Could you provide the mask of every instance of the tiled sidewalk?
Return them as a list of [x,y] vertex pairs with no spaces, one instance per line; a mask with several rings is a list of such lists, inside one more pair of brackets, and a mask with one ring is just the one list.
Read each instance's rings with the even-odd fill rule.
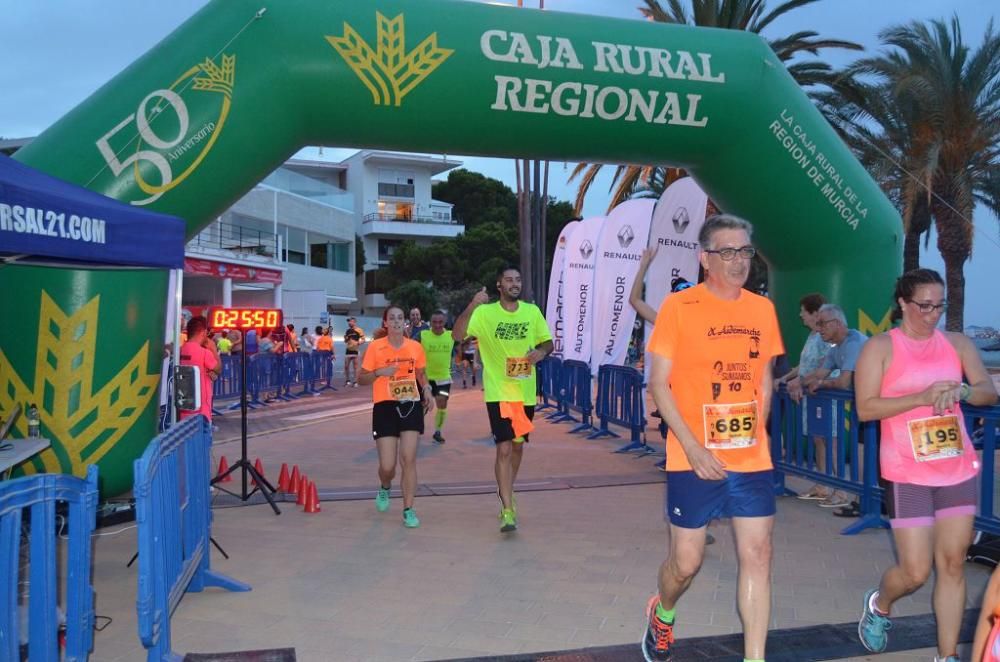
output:
[[[215,590],[185,596],[172,619],[174,649],[180,653],[294,646],[301,661],[431,660],[481,655],[544,651],[638,642],[643,629],[643,611],[666,547],[662,483],[520,492],[521,527],[514,535],[499,534],[494,494],[423,496],[415,503],[423,525],[414,531],[402,528],[397,498],[388,513],[378,514],[369,500],[324,502],[321,514],[307,515],[288,503],[277,517],[266,506],[216,508],[214,535],[232,557],[227,561],[213,553],[213,568],[254,586],[251,593],[226,593]],[[888,533],[871,531],[851,538],[838,535],[844,522],[803,501],[780,499],[775,539],[773,628],[855,621],[861,593],[875,583],[892,558]],[[375,460],[366,412],[349,414],[283,432],[276,432],[308,405],[295,402],[254,416],[268,419],[269,434],[250,439],[251,457],[261,456],[271,477],[281,462],[298,463],[324,490],[373,485]],[[521,482],[564,476],[619,475],[624,479],[661,480],[652,456],[641,458],[611,454],[621,441],[591,441],[567,434],[568,426],[541,422],[526,453]],[[95,559],[98,613],[115,619],[96,639],[93,661],[144,660],[135,625],[135,568],[124,568],[134,549],[134,529],[118,535],[98,537]],[[479,391],[458,389],[445,430],[448,442],[439,448],[424,438],[418,465],[421,483],[492,482],[492,451]],[[705,565],[678,609],[679,638],[739,631],[735,602],[736,567],[730,526],[721,522],[712,527],[719,543],[708,548]],[[930,589],[926,587],[897,606],[899,615],[930,612]],[[365,388],[313,399],[331,411],[349,409]],[[985,568],[968,565],[969,605],[977,605],[989,573]],[[923,651],[876,658],[880,660],[925,660]],[[219,439],[230,436],[234,418],[220,422]],[[238,453],[238,443],[224,443],[215,452]]]

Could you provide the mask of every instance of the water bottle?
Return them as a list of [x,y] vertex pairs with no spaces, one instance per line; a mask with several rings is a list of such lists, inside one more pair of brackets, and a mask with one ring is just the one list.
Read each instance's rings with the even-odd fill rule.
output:
[[35,404],[31,404],[28,409],[27,413],[28,437],[32,438],[36,438],[40,437],[40,418],[38,409]]

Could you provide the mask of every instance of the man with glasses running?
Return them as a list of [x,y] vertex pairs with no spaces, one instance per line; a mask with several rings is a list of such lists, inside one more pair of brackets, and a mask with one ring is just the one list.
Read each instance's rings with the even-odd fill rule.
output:
[[717,215],[707,219],[699,234],[700,262],[705,272],[705,282],[667,297],[660,309],[648,349],[652,357],[650,387],[655,401],[668,426],[666,511],[670,524],[669,552],[659,571],[658,592],[647,605],[647,629],[641,645],[646,661],[670,661],[676,606],[703,563],[707,523],[721,517],[732,517],[739,567],[737,601],[745,635],[744,654],[747,661],[763,660],[770,610],[771,541],[775,508],[772,469],[766,425],[771,402],[773,358],[785,353],[774,308],[769,300],[744,289],[755,250],[750,242],[751,224],[731,215]]

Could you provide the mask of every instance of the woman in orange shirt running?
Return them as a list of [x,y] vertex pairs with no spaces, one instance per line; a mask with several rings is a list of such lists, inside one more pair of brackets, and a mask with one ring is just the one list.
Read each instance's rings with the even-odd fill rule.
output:
[[425,374],[426,358],[420,343],[404,337],[405,315],[401,307],[391,306],[384,311],[383,322],[387,335],[372,342],[365,353],[357,383],[373,385],[373,402],[372,427],[379,458],[378,476],[380,483],[375,502],[378,512],[386,512],[390,504],[391,481],[395,476],[397,457],[402,469],[403,521],[407,528],[416,528],[421,524],[413,509],[417,484],[416,459],[419,436],[424,430],[424,415],[434,407],[434,400]]

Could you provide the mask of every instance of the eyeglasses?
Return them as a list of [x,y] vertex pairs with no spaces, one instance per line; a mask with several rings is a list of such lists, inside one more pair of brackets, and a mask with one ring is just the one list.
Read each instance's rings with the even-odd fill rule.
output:
[[817,326],[821,327],[821,328],[826,326],[828,324],[836,322],[839,322],[839,320],[835,318],[831,318],[831,319],[822,320],[818,320],[817,322]]
[[947,303],[943,302],[939,304],[925,303],[918,302],[911,299],[907,301],[916,306],[921,313],[944,312],[947,308]]
[[717,254],[724,261],[732,261],[738,256],[743,259],[752,259],[756,254],[756,249],[751,246],[744,246],[740,248],[727,248],[716,250],[706,250],[703,252],[710,254]]

